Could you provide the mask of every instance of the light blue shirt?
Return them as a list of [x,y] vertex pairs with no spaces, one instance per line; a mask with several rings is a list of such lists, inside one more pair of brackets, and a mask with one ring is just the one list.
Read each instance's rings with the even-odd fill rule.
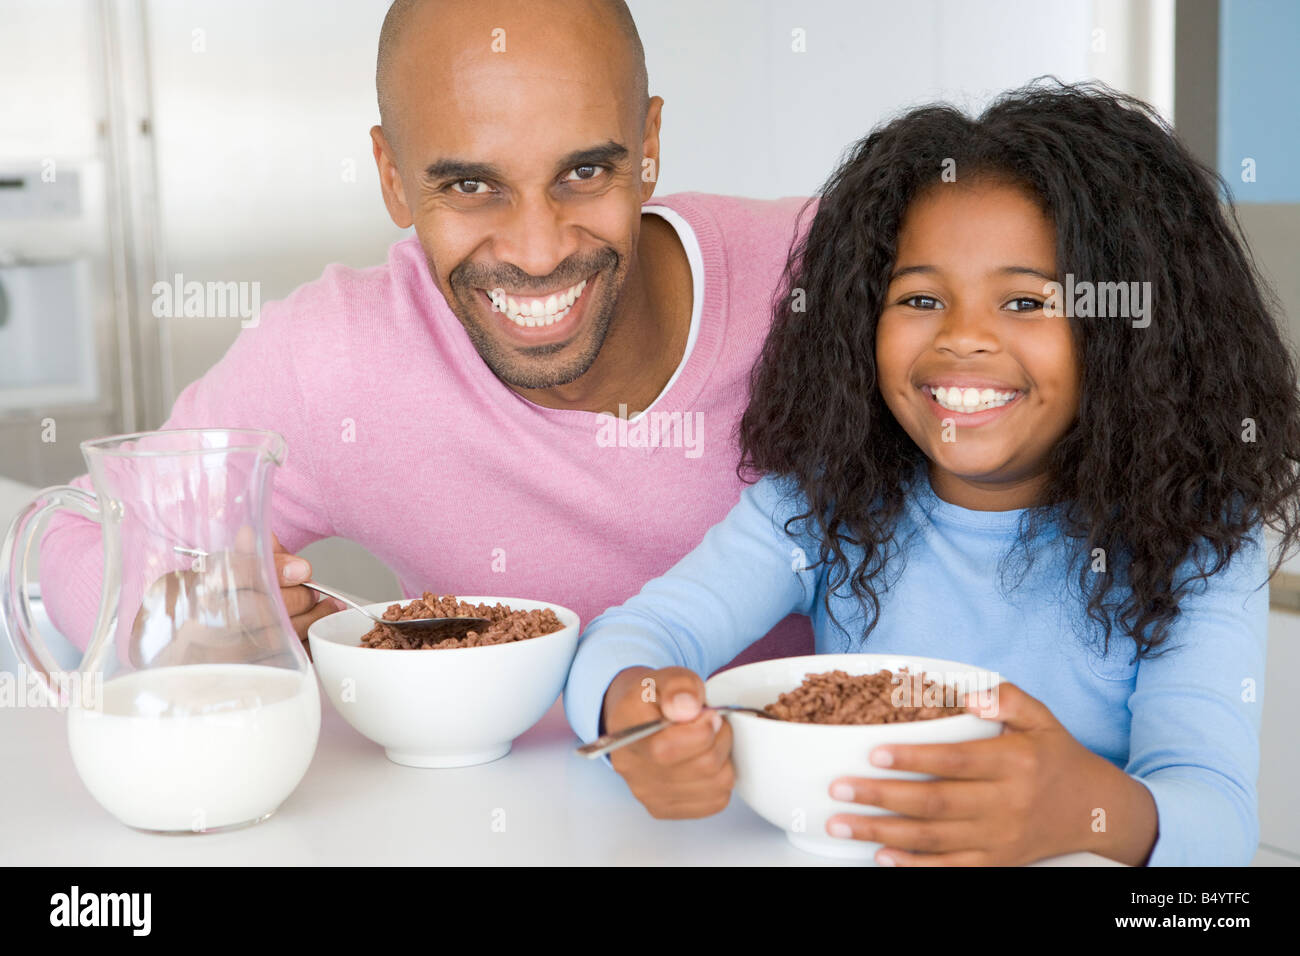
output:
[[683,666],[707,677],[794,611],[812,617],[818,653],[864,652],[910,654],[952,660],[992,670],[1044,703],[1075,739],[1146,785],[1158,806],[1159,834],[1149,865],[1247,865],[1258,844],[1257,776],[1267,634],[1267,556],[1258,533],[1221,572],[1192,586],[1159,656],[1133,662],[1135,644],[1116,627],[1107,654],[1101,653],[1101,627],[1086,617],[1065,543],[1049,529],[1031,548],[1033,561],[1023,576],[999,573],[1016,536],[1023,511],[975,512],[941,501],[923,479],[909,498],[898,528],[903,560],[890,560],[877,626],[864,641],[864,615],[845,584],[830,600],[841,627],[834,626],[824,606],[825,568],[805,569],[818,560],[818,544],[797,524],[786,534],[784,520],[800,512],[802,499],[771,477],[746,488],[736,506],[689,554],[627,602],[600,615],[585,630],[565,688],[564,704],[571,726],[584,742],[596,738],[604,693],[616,673],[629,666]]

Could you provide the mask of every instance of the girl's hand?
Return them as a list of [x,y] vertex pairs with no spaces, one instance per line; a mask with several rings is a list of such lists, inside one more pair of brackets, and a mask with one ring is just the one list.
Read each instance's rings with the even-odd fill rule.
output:
[[703,680],[687,668],[673,667],[656,670],[635,666],[621,671],[607,688],[603,712],[603,731],[610,732],[667,716],[676,724],[609,754],[611,765],[625,780],[633,795],[658,819],[698,818],[718,813],[728,805],[734,783],[734,768],[730,760],[732,738],[730,725],[718,712],[706,708]]
[[919,781],[867,778],[840,778],[830,783],[832,797],[887,809],[902,816],[838,814],[828,820],[827,833],[884,844],[875,859],[883,865],[1018,865],[1070,852],[1090,851],[1135,865],[1145,863],[1157,835],[1156,807],[1147,787],[1076,741],[1044,704],[1006,681],[994,690],[995,708],[987,695],[968,701],[968,709],[984,718],[1003,721],[1004,729],[998,737],[954,744],[876,746],[868,757],[876,766],[931,774],[942,779]]

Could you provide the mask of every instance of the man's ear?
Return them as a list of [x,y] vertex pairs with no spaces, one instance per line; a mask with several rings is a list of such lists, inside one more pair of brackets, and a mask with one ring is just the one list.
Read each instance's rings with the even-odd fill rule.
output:
[[385,137],[381,126],[377,125],[370,130],[373,146],[373,151],[379,175],[384,201],[391,218],[399,228],[409,228],[413,223],[413,217],[406,202],[403,186],[395,160],[395,155]]
[[652,197],[660,172],[660,133],[661,112],[664,101],[662,97],[656,96],[650,98],[643,136],[641,177],[642,181],[642,203],[646,202]]

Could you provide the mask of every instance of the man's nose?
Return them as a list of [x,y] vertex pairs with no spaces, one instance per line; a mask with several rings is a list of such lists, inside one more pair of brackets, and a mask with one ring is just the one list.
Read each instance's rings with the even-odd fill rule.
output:
[[529,196],[520,199],[511,209],[497,234],[495,254],[498,261],[510,263],[531,276],[541,277],[550,276],[562,262],[577,251],[576,233],[565,222],[562,208],[545,196]]

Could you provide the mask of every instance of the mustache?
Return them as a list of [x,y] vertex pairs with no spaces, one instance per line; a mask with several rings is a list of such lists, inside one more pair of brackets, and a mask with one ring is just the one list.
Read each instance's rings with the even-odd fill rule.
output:
[[621,256],[609,247],[590,255],[566,259],[550,276],[540,277],[534,276],[511,264],[504,263],[496,267],[484,267],[476,263],[466,262],[455,268],[448,277],[449,283],[457,289],[480,288],[486,289],[507,288],[521,294],[548,291],[573,285],[606,268],[617,267]]

